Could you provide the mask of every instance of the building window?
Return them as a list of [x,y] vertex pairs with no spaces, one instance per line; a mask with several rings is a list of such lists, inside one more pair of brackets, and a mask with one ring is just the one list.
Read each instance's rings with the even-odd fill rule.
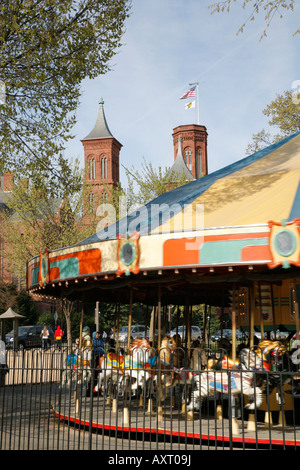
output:
[[105,203],[107,202],[108,198],[108,196],[106,192],[104,191],[103,190],[102,197],[102,202]]
[[102,178],[106,179],[107,177],[107,159],[104,155],[101,159],[101,174]]
[[200,148],[197,148],[196,151],[196,178],[200,178],[202,173],[202,167],[201,156],[201,152]]
[[95,160],[93,156],[91,159],[90,157],[89,164],[89,176],[90,180],[94,180],[95,178]]
[[90,193],[89,196],[89,209],[90,211],[94,211],[95,207],[95,198],[94,193]]
[[185,151],[185,158],[186,164],[190,171],[192,170],[192,153],[190,148],[187,148]]

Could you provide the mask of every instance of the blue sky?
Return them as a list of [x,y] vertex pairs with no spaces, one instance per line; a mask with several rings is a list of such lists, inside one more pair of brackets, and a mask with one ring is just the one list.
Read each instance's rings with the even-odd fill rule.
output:
[[[133,0],[131,14],[126,24],[126,32],[123,38],[123,46],[111,61],[112,71],[93,80],[83,81],[81,103],[77,113],[78,122],[74,130],[75,138],[66,150],[66,157],[79,157],[83,162],[83,148],[80,140],[90,132],[97,118],[100,97],[104,98],[104,108],[109,127],[113,135],[123,145],[120,156],[121,166],[140,168],[143,158],[155,166],[170,167],[174,159],[172,137],[173,128],[179,125],[197,123],[195,109],[185,110],[186,101],[179,99],[191,82],[199,82],[199,108],[200,124],[205,125],[208,132],[208,169],[210,173],[244,157],[246,148],[253,134],[267,126],[267,119],[261,111],[280,93],[291,88],[293,82],[300,79],[300,63],[299,58],[300,34],[293,36],[298,27],[297,21],[300,11],[300,4],[296,7],[294,13],[284,12],[283,19],[278,16],[273,19],[266,38],[259,40],[264,27],[264,19],[262,15],[248,24],[243,33],[236,36],[237,30],[250,14],[250,9],[244,11],[238,3],[234,4],[230,13],[212,14],[208,7],[213,0]],[[121,170],[121,181],[126,184],[123,170]]]

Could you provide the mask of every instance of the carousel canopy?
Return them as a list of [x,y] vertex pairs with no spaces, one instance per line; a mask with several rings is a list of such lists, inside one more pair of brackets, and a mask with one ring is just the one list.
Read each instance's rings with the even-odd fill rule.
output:
[[[98,289],[108,290],[123,285],[124,289],[134,282],[146,285],[162,283],[164,278],[169,287],[183,275],[184,283],[192,274],[193,282],[204,284],[210,280],[205,275],[219,269],[220,281],[229,275],[229,268],[240,267],[240,274],[243,268],[255,267],[267,275],[270,269],[281,267],[292,269],[299,266],[299,244],[300,194],[299,182],[300,152],[300,132],[213,173],[168,192],[153,200],[137,211],[110,225],[77,245],[50,252],[46,250],[28,262],[28,287],[32,289],[42,287],[50,292],[57,289],[59,284],[70,292],[80,292],[79,283],[95,282]],[[74,288],[70,289],[70,282],[75,282]]]

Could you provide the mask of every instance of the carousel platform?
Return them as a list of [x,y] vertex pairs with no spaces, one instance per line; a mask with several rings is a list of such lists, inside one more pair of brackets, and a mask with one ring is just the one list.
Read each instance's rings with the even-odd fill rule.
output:
[[127,403],[122,399],[113,400],[109,402],[102,397],[82,397],[78,404],[70,397],[69,401],[65,399],[53,405],[53,410],[55,417],[68,426],[73,426],[77,429],[137,441],[163,441],[170,444],[185,443],[193,444],[196,449],[203,446],[228,447],[247,449],[293,449],[300,450],[300,424],[295,425],[295,416],[290,412],[269,414],[266,420],[266,413],[259,411],[254,414],[245,411],[242,417],[229,419],[226,411],[221,415],[211,412],[212,406],[202,407],[201,411],[190,413],[170,407],[168,401],[157,408],[152,401],[147,400],[142,404],[140,400],[129,399]]

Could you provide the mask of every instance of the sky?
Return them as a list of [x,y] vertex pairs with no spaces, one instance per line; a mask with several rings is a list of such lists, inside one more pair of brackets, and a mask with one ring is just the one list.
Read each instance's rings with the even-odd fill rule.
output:
[[263,14],[247,24],[243,33],[236,35],[237,31],[250,15],[252,8],[243,9],[239,0],[229,12],[211,14],[210,6],[214,0],[132,0],[131,14],[126,23],[126,31],[122,40],[123,45],[111,61],[111,71],[92,80],[85,80],[82,85],[81,103],[77,111],[77,123],[74,129],[74,138],[66,150],[66,158],[79,158],[83,163],[83,147],[80,141],[91,131],[97,118],[100,98],[104,99],[104,109],[108,125],[112,134],[122,145],[120,156],[120,180],[126,186],[125,174],[122,166],[140,169],[144,159],[155,167],[170,167],[174,160],[172,133],[174,128],[181,125],[198,123],[196,109],[185,110],[186,100],[180,100],[181,95],[188,89],[190,83],[199,82],[199,123],[208,129],[208,172],[210,173],[244,157],[253,135],[264,128],[268,129],[268,118],[261,112],[276,96],[293,87],[293,82],[300,80],[300,64],[298,52],[300,48],[300,34],[293,36],[298,27],[300,4],[296,6],[294,12],[283,12],[283,19],[278,15],[274,17],[266,37],[260,40],[265,24]]

